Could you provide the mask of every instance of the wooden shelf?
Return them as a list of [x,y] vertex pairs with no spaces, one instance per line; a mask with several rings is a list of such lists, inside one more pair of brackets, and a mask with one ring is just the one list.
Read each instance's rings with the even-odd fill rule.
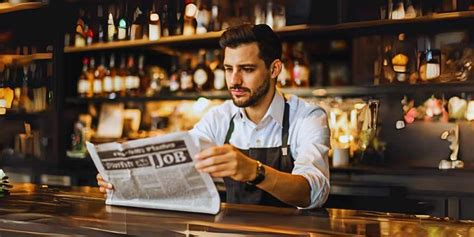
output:
[[0,63],[6,64],[10,64],[14,62],[19,64],[23,64],[28,63],[32,61],[39,60],[49,60],[53,58],[52,53],[36,53],[38,54],[22,55],[9,54],[5,55],[0,55]]
[[40,2],[31,2],[25,3],[13,4],[6,2],[2,3],[0,3],[0,14],[22,11],[27,10],[38,9],[44,6],[44,4]]
[[[299,25],[287,26],[275,31],[281,38],[320,35],[324,35],[333,33],[338,34],[349,34],[365,32],[375,32],[379,30],[389,30],[391,26],[398,27],[405,25],[414,25],[419,26],[424,24],[428,24],[440,22],[447,22],[466,19],[474,19],[474,11],[465,11],[461,12],[438,13],[428,16],[424,16],[411,19],[393,20],[378,20],[344,23],[332,25]],[[177,45],[184,46],[197,43],[215,43],[217,47],[217,42],[223,31],[219,31],[189,36],[176,36],[162,37],[161,39],[152,41],[144,39],[131,41],[122,41],[102,43],[96,43],[90,46],[78,47],[68,46],[64,48],[64,53],[73,53],[103,50],[138,47],[160,46],[170,46]]]

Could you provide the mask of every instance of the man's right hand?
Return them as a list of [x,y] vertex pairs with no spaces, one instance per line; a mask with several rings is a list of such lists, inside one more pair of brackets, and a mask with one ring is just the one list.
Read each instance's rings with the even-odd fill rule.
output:
[[96,179],[97,179],[97,183],[99,187],[99,190],[102,194],[103,192],[106,198],[107,196],[107,190],[113,190],[113,185],[104,180],[102,176],[99,174],[97,174]]

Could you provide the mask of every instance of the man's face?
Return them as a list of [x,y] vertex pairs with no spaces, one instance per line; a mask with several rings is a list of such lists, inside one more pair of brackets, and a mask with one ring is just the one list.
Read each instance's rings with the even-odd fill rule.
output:
[[258,56],[259,50],[257,43],[242,44],[236,48],[225,47],[225,58],[224,60],[225,74],[227,86],[234,104],[239,107],[248,107],[257,104],[269,91],[271,85],[270,74],[263,60]]

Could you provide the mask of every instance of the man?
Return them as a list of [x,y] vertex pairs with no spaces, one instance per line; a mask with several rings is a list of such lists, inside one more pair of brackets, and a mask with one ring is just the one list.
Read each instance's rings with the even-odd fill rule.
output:
[[[208,148],[202,150],[195,158],[195,166],[199,171],[209,173],[214,177],[222,177],[226,186],[227,202],[279,206],[291,206],[301,208],[312,208],[320,206],[325,202],[329,193],[329,171],[327,157],[329,146],[329,132],[326,115],[322,109],[292,96],[287,100],[276,88],[276,79],[283,66],[281,61],[282,47],[278,36],[266,25],[243,25],[225,30],[220,40],[220,45],[224,50],[224,63],[227,85],[232,99],[209,111],[190,132],[193,137],[200,140],[201,147],[213,144]],[[98,183],[102,192],[113,187],[98,176]]]

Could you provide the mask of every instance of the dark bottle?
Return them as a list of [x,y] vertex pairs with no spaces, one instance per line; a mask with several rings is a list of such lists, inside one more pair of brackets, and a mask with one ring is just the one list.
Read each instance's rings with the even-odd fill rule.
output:
[[143,20],[144,15],[142,11],[140,10],[139,6],[137,6],[134,12],[132,24],[130,30],[130,38],[131,40],[142,39],[143,34],[143,30],[144,18]]
[[83,65],[81,74],[79,77],[77,85],[77,93],[79,97],[83,97],[84,98],[88,97],[88,93],[90,89],[91,85],[89,81],[88,80],[87,74],[88,70],[88,66],[89,60],[86,58],[84,58],[83,61]]
[[195,86],[197,91],[207,91],[211,89],[213,83],[214,75],[212,71],[208,65],[206,58],[206,51],[202,48],[199,52],[199,62],[194,71],[193,77]]
[[[172,92],[176,92],[180,90],[180,73],[178,65],[179,64],[177,56],[172,58],[171,70],[169,76],[169,91]],[[166,85],[161,85],[163,89],[164,91],[166,87]]]
[[148,76],[148,75],[145,70],[144,65],[145,56],[142,54],[139,55],[138,64],[138,78],[139,82],[138,82],[140,86],[139,91],[140,95],[144,95],[147,91],[149,86],[150,86],[150,79]]
[[213,89],[216,90],[223,90],[226,88],[225,71],[220,50],[216,49],[214,52],[215,62],[215,67],[213,70],[214,77],[213,84]]
[[183,91],[193,91],[194,89],[193,76],[193,72],[191,69],[191,58],[187,58],[184,66],[180,71],[180,89]]
[[[102,87],[103,91],[103,95],[108,98],[115,98],[115,95],[113,95],[114,91],[114,82],[115,71],[114,66],[115,68],[115,61],[114,56],[115,55],[111,54],[108,67],[104,67],[104,75]],[[113,72],[114,74],[112,74],[112,70]]]
[[284,88],[285,87],[289,87],[293,86],[293,81],[292,77],[293,65],[289,54],[288,43],[283,43],[282,46],[282,52],[283,50],[282,57],[282,69],[280,73],[277,78],[277,86],[280,87]]
[[98,5],[97,8],[97,16],[98,20],[97,33],[97,42],[104,42],[105,33],[104,30],[104,26],[103,28],[104,21],[103,10],[102,5]]
[[118,76],[120,77],[117,79],[121,81],[120,87],[115,88],[119,91],[119,95],[123,97],[127,95],[126,91],[127,89],[127,76],[126,59],[124,55],[122,55],[121,58],[120,63],[120,67],[118,71]]
[[209,24],[209,28],[208,31],[220,31],[221,29],[221,24],[219,12],[219,8],[218,1],[216,0],[212,0],[211,12],[211,16]]
[[162,36],[166,37],[170,35],[169,24],[169,17],[168,6],[166,3],[163,7],[162,15],[161,20]]
[[183,26],[183,30],[182,34],[185,35],[192,35],[196,34],[197,23],[196,18],[198,12],[198,8],[195,3],[191,0],[186,0],[184,14]]
[[84,18],[84,11],[83,9],[79,9],[79,14],[78,18],[76,22],[75,32],[74,45],[76,47],[82,47],[86,45],[86,32]]
[[133,55],[129,55],[129,56],[127,60],[127,75],[125,81],[126,92],[127,96],[137,96],[140,85],[140,77],[139,79],[138,73],[136,69],[135,60]]

